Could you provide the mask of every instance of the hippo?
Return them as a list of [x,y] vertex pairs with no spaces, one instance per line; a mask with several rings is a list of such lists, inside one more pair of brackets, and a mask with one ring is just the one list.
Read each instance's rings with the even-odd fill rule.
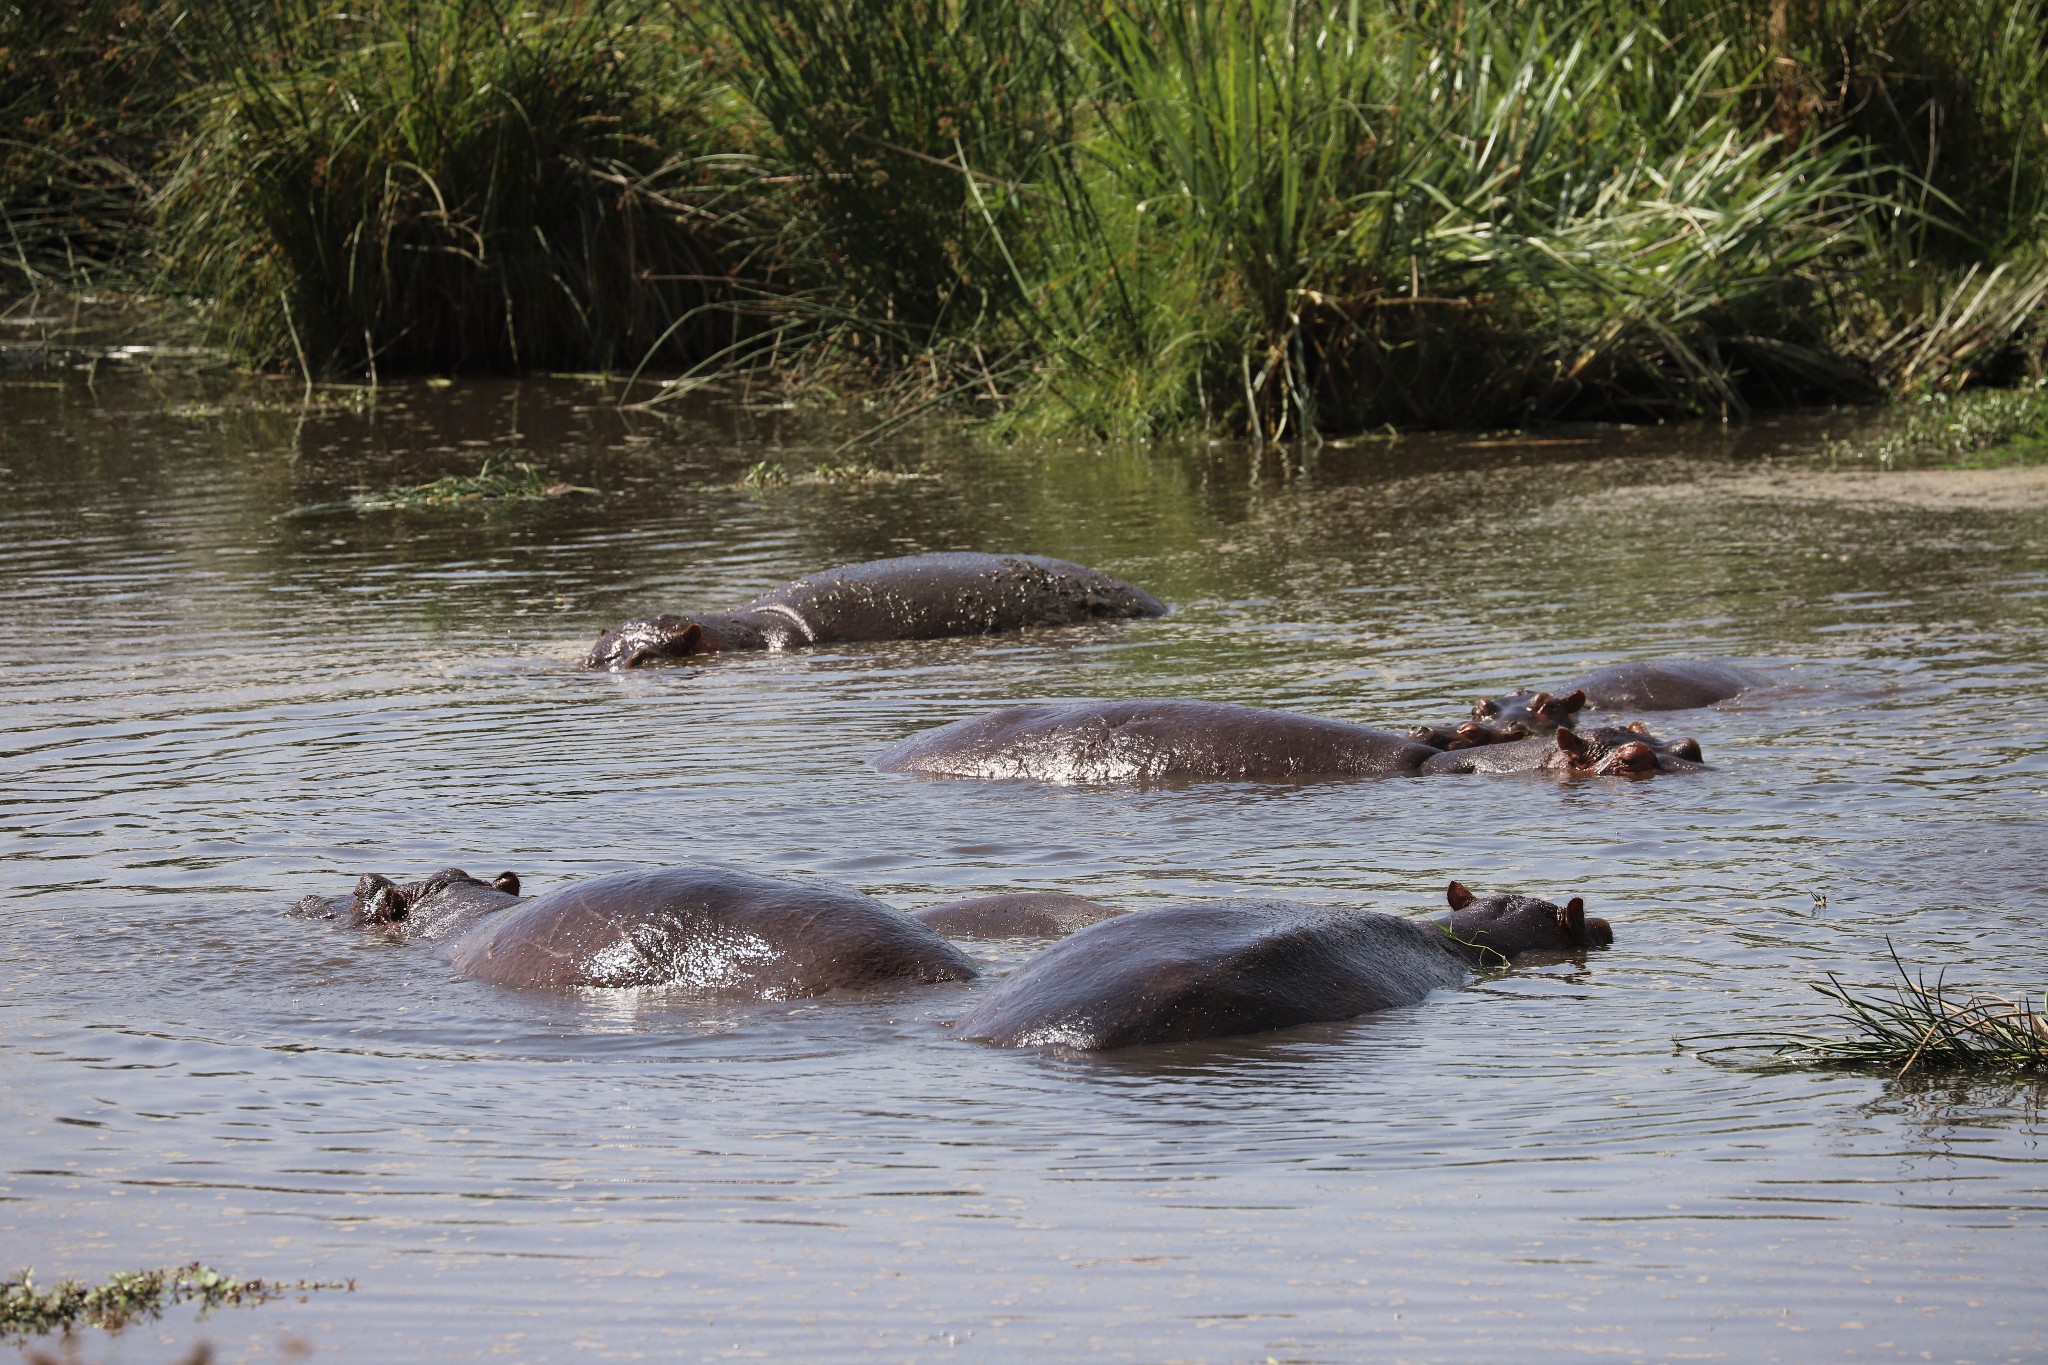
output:
[[1001,1046],[1101,1050],[1257,1033],[1420,1003],[1432,990],[1464,984],[1478,968],[1505,965],[1523,953],[1544,950],[1569,953],[1612,944],[1612,930],[1604,920],[1586,917],[1580,897],[1561,905],[1520,895],[1476,896],[1459,881],[1446,888],[1451,914],[1435,921],[1282,900],[1209,901],[1141,910],[1093,924],[1041,953],[984,997],[950,1026],[955,1036]]
[[456,868],[447,868],[414,882],[398,884],[378,873],[362,874],[350,898],[306,896],[297,904],[299,914],[338,921],[352,927],[374,929],[395,940],[444,940],[460,934],[485,915],[517,902],[522,885],[516,873],[502,872],[488,884]]
[[937,931],[867,896],[847,889],[780,880],[720,868],[689,866],[607,875],[521,900],[514,876],[507,887],[484,883],[453,868],[402,887],[374,873],[364,876],[349,904],[308,897],[300,911],[428,941],[458,972],[499,985],[518,987],[678,987],[705,993],[765,1000],[801,999],[836,990],[971,980],[977,968]]
[[1159,617],[1167,609],[1147,592],[1096,570],[1048,557],[959,552],[923,554],[861,563],[813,574],[726,612],[634,619],[602,633],[582,663],[587,669],[619,671],[661,661],[732,650],[778,650],[822,644],[920,639],[989,634],[1037,626],[1069,626],[1097,620]]
[[1658,711],[1692,709],[1713,705],[1762,684],[1759,676],[1729,665],[1698,661],[1655,661],[1609,665],[1550,691],[1524,689],[1473,704],[1474,719],[1500,725],[1519,724],[1534,735],[1570,725],[1580,709]]
[[931,906],[911,912],[912,917],[951,939],[998,939],[1014,937],[1062,937],[1088,925],[1121,914],[1123,910],[1064,892],[1022,892],[981,897]]
[[880,771],[960,778],[1027,779],[1064,784],[1224,781],[1287,782],[1414,773],[1437,751],[1399,735],[1335,719],[1207,701],[1154,699],[1108,702],[1039,703],[1015,706],[913,735],[888,748],[873,761]]
[[1646,775],[1658,772],[1697,771],[1705,768],[1699,743],[1690,737],[1668,742],[1656,739],[1640,721],[1630,726],[1577,730],[1559,728],[1546,735],[1443,751],[1423,762],[1423,774],[1468,773],[1503,773],[1544,771],[1575,775]]

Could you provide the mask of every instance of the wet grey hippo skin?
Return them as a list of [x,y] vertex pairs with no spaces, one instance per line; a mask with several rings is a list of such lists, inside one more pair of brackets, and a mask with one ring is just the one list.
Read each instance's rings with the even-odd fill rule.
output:
[[1059,892],[1025,892],[994,895],[930,906],[911,912],[911,916],[949,938],[974,939],[996,939],[1014,937],[1061,937],[1094,923],[1126,912],[1076,895]]
[[1268,900],[1206,902],[1137,911],[1090,926],[1039,954],[952,1025],[954,1035],[1006,1047],[1052,1046],[1097,1050],[1255,1033],[1415,1004],[1435,989],[1460,985],[1480,966],[1497,966],[1534,950],[1574,951],[1613,942],[1607,922],[1586,917],[1576,896],[1563,907],[1520,895],[1476,896],[1454,881],[1446,894],[1453,913],[1438,920],[1418,920],[1366,911]]
[[[604,876],[522,900],[451,870],[413,885],[424,889],[399,923],[436,926],[408,936],[433,939],[456,971],[496,984],[519,987],[676,987],[754,999],[798,999],[834,990],[973,979],[975,966],[936,931],[874,899],[846,889],[773,879],[719,868],[681,867]],[[365,877],[355,904],[373,907],[390,898],[386,879]],[[348,923],[385,923],[360,911],[334,916]]]
[[1579,709],[1655,711],[1682,710],[1709,706],[1763,684],[1760,676],[1729,665],[1698,661],[1652,661],[1606,666],[1548,692],[1526,689],[1474,703],[1473,718],[1494,726],[1521,725],[1531,733],[1545,733],[1561,725],[1570,726]]
[[1654,737],[1640,721],[1628,726],[1552,730],[1549,734],[1442,751],[1425,761],[1421,769],[1424,774],[1546,772],[1585,776],[1623,776],[1705,769],[1699,744],[1689,737],[1665,742]]
[[813,574],[727,612],[635,619],[602,633],[583,663],[587,668],[621,670],[659,661],[728,650],[777,650],[818,644],[972,636],[1039,626],[1068,626],[1096,620],[1161,616],[1166,608],[1146,592],[1091,568],[1040,556],[973,553],[936,553],[866,562]]
[[1027,704],[915,734],[883,751],[873,762],[881,771],[961,778],[1026,779],[1063,784],[1225,781],[1295,781],[1415,773],[1436,751],[1396,734],[1338,720],[1223,703],[1173,699]]

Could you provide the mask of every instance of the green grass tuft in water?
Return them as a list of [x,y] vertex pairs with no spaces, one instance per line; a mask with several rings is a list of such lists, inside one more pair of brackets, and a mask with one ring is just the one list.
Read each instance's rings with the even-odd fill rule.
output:
[[388,488],[354,495],[347,504],[359,510],[426,509],[490,502],[537,501],[572,495],[595,495],[598,490],[553,480],[535,464],[505,456],[488,457],[475,475],[452,475],[421,484]]
[[202,1314],[218,1308],[255,1306],[288,1296],[337,1289],[353,1292],[354,1282],[238,1280],[197,1262],[179,1267],[115,1273],[104,1283],[90,1286],[66,1279],[46,1288],[35,1284],[28,1269],[15,1279],[0,1281],[0,1336],[25,1337],[64,1331],[83,1325],[115,1332],[137,1321],[154,1320],[169,1307],[186,1301],[198,1304]]
[[1840,1008],[1834,1020],[1852,1031],[1845,1037],[1773,1032],[1727,1035],[1709,1052],[1763,1052],[1776,1061],[1817,1067],[1886,1070],[1901,1078],[1911,1072],[2041,1073],[2048,1070],[2048,995],[2040,1002],[1986,993],[1961,994],[1948,988],[1943,977],[1912,973],[1894,952],[1892,960],[1900,978],[1889,996],[1876,990],[1848,987],[1832,974],[1813,988]]

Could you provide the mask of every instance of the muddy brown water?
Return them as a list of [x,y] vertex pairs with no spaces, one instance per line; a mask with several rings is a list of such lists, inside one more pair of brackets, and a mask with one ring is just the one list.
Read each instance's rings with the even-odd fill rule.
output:
[[[757,460],[800,470],[830,454],[830,424],[774,411],[623,415],[576,382],[395,387],[371,410],[293,411],[290,390],[109,374],[0,380],[0,1078],[0,1262],[50,1278],[201,1259],[236,1274],[356,1280],[355,1292],[84,1337],[87,1359],[158,1362],[205,1337],[224,1359],[842,1359],[950,1360],[2035,1359],[2048,1349],[2048,1178],[2038,1089],[1726,1067],[1674,1046],[1692,1035],[1816,1022],[1815,978],[1883,982],[1888,945],[1968,986],[2037,993],[2046,977],[2048,509],[1773,496],[1755,472],[1813,445],[1827,419],[1743,430],[1602,432],[1544,444],[1404,441],[1331,448],[1291,474],[1240,449],[977,448],[935,435],[882,452],[929,478],[863,486],[732,487]],[[940,1031],[986,984],[793,1004],[738,1004],[651,993],[525,994],[454,978],[428,954],[293,920],[288,905],[367,871],[518,870],[529,887],[689,859],[847,884],[908,908],[979,891],[1056,888],[1129,903],[1271,893],[1413,914],[1435,908],[1445,880],[1584,898],[1617,926],[1612,951],[1496,977],[1403,1012],[1222,1043],[1083,1058],[988,1050]],[[866,758],[912,730],[1022,699],[1167,694],[1296,707],[1383,725],[1456,717],[1473,696],[1611,660],[1674,655],[1734,658],[1774,672],[1775,692],[1659,724],[1701,740],[1714,771],[1645,781],[1470,778],[1136,792],[923,781],[877,775]],[[813,568],[915,549],[1035,550],[1108,568],[1176,605],[1165,621],[997,639],[835,649],[609,677],[567,665],[603,624],[649,609],[735,602]],[[512,448],[600,496],[430,511],[315,510],[361,487],[459,473]],[[971,945],[994,979],[1034,945]]]

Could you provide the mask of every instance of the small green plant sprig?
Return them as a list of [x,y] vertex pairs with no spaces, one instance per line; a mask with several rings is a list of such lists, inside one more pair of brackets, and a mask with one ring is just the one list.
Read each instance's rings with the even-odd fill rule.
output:
[[103,1284],[88,1285],[67,1279],[47,1288],[35,1284],[28,1268],[15,1279],[0,1280],[0,1336],[19,1338],[71,1330],[81,1324],[115,1332],[136,1321],[157,1319],[168,1307],[185,1302],[197,1303],[202,1314],[221,1307],[251,1307],[291,1295],[338,1289],[353,1293],[354,1281],[284,1281],[233,1278],[195,1261],[179,1267],[115,1273]]
[[476,475],[452,475],[422,484],[395,487],[354,495],[348,504],[359,510],[420,509],[483,502],[544,500],[574,494],[595,494],[598,490],[553,480],[532,462],[516,460],[508,453],[487,458]]
[[1910,1071],[2048,1073],[2048,1003],[1987,993],[1959,994],[1949,989],[1940,973],[1930,982],[1924,972],[1912,973],[1893,950],[1891,957],[1900,977],[1891,997],[1846,986],[1833,973],[1812,988],[1841,1007],[1834,1019],[1854,1030],[1848,1037],[1782,1033],[1718,1035],[1728,1041],[1706,1052],[1766,1050],[1772,1058],[1794,1064],[1843,1069],[1885,1069],[1902,1078]]

